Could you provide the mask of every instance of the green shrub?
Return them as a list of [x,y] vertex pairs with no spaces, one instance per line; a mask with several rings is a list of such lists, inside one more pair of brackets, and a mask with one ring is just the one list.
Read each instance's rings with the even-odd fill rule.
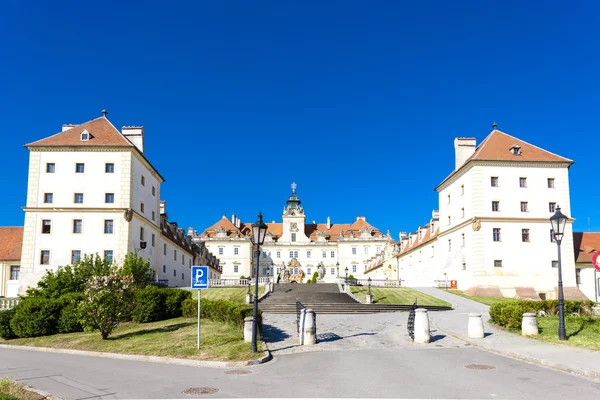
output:
[[[526,300],[516,300],[509,302],[493,304],[490,308],[490,317],[493,322],[503,327],[514,329],[521,328],[522,315],[525,313],[537,313],[541,311],[545,312],[549,316],[555,316],[558,312],[558,300],[544,300],[540,301]],[[595,303],[591,301],[569,300],[564,300],[564,307],[565,315],[578,314],[586,314],[590,312]]]
[[10,322],[10,325],[15,335],[19,337],[33,337],[49,335],[58,333],[58,324],[63,306],[62,302],[58,299],[47,299],[35,297],[25,297],[20,303],[16,309],[15,313]]
[[17,337],[11,327],[10,322],[14,315],[16,311],[16,306],[11,309],[0,311],[0,337],[4,339],[12,339]]
[[79,332],[83,331],[83,327],[81,321],[80,308],[79,308],[81,300],[83,300],[83,295],[79,293],[70,293],[60,297],[58,301],[61,303],[62,308],[58,322],[58,333],[66,333]]
[[132,314],[132,321],[143,323],[165,320],[165,308],[164,304],[165,296],[163,290],[165,289],[159,289],[158,287],[149,285],[141,289],[136,290],[135,297],[135,307]]
[[[245,318],[253,316],[253,307],[249,305],[223,300],[206,300],[201,300],[201,318],[206,318],[214,321],[230,323],[243,328]],[[197,300],[187,299],[182,303],[182,316],[188,318],[197,318],[197,309],[198,305]],[[259,309],[258,316],[258,325],[262,328],[262,313]]]
[[173,318],[177,318],[182,316],[182,305],[185,300],[191,299],[192,295],[191,291],[187,290],[177,289],[172,288],[170,289],[162,289],[165,293],[165,314],[167,319]]

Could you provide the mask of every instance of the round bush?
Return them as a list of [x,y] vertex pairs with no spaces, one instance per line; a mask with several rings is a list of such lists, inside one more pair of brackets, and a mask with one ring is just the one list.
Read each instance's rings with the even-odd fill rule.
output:
[[155,286],[149,285],[142,289],[138,289],[135,294],[135,306],[132,317],[133,321],[142,323],[158,321],[165,319],[164,296],[163,288],[162,290]]
[[10,326],[17,337],[33,337],[49,335],[58,333],[58,323],[62,309],[62,302],[57,299],[47,299],[32,297],[25,297],[16,309],[15,313],[10,322]]
[[70,293],[60,297],[59,300],[62,304],[62,310],[58,322],[58,329],[59,333],[66,333],[79,332],[83,331],[83,327],[81,323],[80,306],[79,308],[80,303],[83,298],[83,295],[79,293]]
[[12,309],[0,311],[0,337],[4,339],[12,339],[17,337],[10,326],[10,322],[14,315],[17,308],[12,308]]

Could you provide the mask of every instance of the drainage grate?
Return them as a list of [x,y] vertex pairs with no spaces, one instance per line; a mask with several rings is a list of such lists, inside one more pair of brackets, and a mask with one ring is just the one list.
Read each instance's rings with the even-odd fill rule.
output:
[[199,388],[190,388],[186,389],[181,393],[188,395],[202,395],[213,394],[218,392],[218,388],[201,387]]
[[251,374],[252,372],[248,370],[229,370],[225,371],[225,374],[230,375],[244,375]]
[[469,364],[465,366],[466,368],[476,370],[489,370],[494,369],[496,368],[490,365],[478,364]]

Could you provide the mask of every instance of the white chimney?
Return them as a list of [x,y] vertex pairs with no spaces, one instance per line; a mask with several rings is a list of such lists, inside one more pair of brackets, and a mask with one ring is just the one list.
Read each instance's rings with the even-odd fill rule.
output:
[[439,210],[433,210],[432,213],[432,219],[439,219]]
[[190,226],[188,229],[188,236],[189,236],[193,237],[194,235],[194,231],[193,227]]
[[357,216],[357,220],[356,218],[357,221],[362,220],[366,222],[366,217],[364,216]]
[[143,153],[144,151],[144,126],[122,126],[122,134]]
[[237,227],[237,223],[236,218],[237,218],[235,214],[232,214],[231,221],[233,225]]
[[76,124],[64,124],[62,127],[62,132],[63,132],[72,128],[73,128],[77,126]]
[[329,215],[327,218],[327,229],[329,230],[331,227],[331,223]]
[[475,151],[476,147],[476,138],[455,138],[454,144],[455,150],[455,170],[458,170],[465,162],[468,158],[472,156]]
[[160,209],[159,207],[160,214],[166,214],[166,201],[162,200],[160,202]]

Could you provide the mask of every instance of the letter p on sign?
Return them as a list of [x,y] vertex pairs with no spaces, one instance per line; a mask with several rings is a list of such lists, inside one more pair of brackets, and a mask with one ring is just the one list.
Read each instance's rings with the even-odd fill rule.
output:
[[194,289],[208,289],[208,266],[192,266],[192,270],[191,279],[192,277],[191,288]]

